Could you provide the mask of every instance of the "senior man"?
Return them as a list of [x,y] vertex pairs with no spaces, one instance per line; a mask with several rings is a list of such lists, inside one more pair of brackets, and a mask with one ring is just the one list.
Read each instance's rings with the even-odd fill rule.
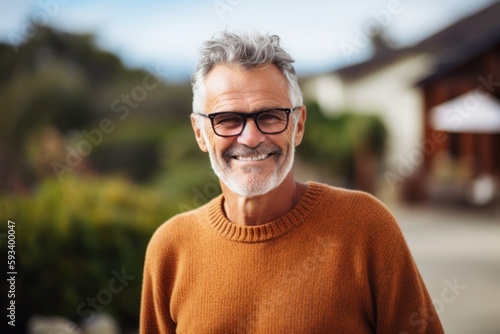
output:
[[212,168],[220,180],[222,194],[201,207],[175,216],[159,227],[151,239],[146,253],[141,306],[141,333],[264,333],[442,333],[443,329],[424,284],[399,228],[391,213],[375,198],[365,193],[342,189],[314,182],[303,184],[295,180],[292,170],[295,147],[301,143],[305,127],[306,114],[291,57],[280,46],[278,36],[255,33],[239,33],[223,32],[203,44],[197,69],[193,76],[193,110],[191,120],[197,142],[201,150],[208,153]]

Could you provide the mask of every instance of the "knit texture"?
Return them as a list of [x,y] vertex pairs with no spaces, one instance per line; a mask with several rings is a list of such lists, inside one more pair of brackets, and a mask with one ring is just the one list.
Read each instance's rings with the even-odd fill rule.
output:
[[184,333],[195,334],[266,333],[381,333],[394,334],[417,333],[444,333],[438,317],[397,223],[385,206],[368,194],[309,182],[305,194],[297,206],[285,216],[266,224],[255,226],[241,226],[228,221],[223,212],[223,195],[219,196],[200,208],[177,215],[159,227],[152,237],[146,253],[141,306],[141,333]]

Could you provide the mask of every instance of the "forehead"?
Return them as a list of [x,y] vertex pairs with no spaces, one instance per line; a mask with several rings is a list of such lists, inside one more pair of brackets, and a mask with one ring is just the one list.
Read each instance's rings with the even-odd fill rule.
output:
[[278,68],[272,64],[267,64],[251,69],[244,69],[239,67],[227,65],[218,65],[212,69],[205,79],[205,91],[206,101],[205,110],[208,112],[229,111],[244,111],[249,112],[264,108],[275,107],[290,107],[290,102],[287,82],[284,76]]

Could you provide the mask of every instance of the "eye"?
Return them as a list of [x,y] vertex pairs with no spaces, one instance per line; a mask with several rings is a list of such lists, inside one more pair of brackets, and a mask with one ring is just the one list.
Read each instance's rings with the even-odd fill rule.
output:
[[214,119],[214,124],[218,126],[235,126],[240,125],[243,123],[243,119],[240,115],[231,113],[226,113],[228,114],[223,114],[217,115]]
[[284,111],[280,110],[270,110],[272,111],[267,111],[260,114],[258,118],[259,122],[272,123],[281,122],[286,121],[286,114]]

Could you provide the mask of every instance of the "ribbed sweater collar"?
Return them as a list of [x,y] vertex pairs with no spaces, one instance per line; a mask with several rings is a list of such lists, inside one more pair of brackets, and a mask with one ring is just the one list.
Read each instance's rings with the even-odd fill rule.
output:
[[210,225],[221,237],[234,241],[251,243],[254,242],[261,242],[275,238],[283,235],[297,226],[303,223],[315,208],[321,199],[321,195],[324,190],[324,186],[318,183],[308,182],[306,192],[298,204],[287,214],[275,220],[265,224],[254,226],[245,226],[234,224],[227,219],[224,214],[223,207],[224,197],[221,195],[210,202],[208,206],[208,214]]

